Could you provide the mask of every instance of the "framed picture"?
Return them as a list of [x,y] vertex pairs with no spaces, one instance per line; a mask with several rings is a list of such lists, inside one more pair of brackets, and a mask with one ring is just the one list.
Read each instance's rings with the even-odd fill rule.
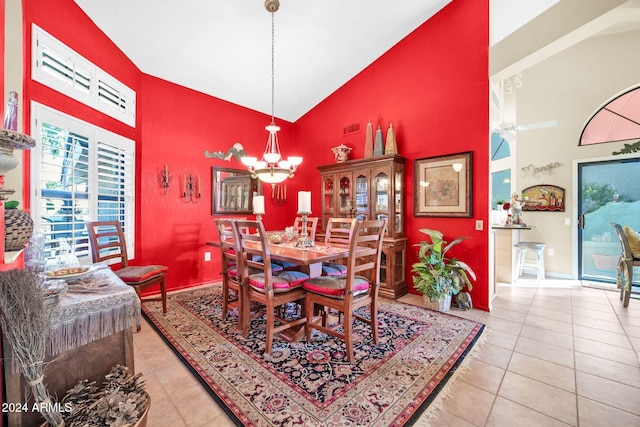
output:
[[420,159],[415,160],[414,171],[415,182],[414,191],[414,216],[419,217],[472,217],[471,195],[472,161],[472,151],[454,154]]
[[523,211],[554,211],[565,212],[565,192],[564,188],[553,185],[536,185],[523,189],[522,194],[525,199],[523,207]]

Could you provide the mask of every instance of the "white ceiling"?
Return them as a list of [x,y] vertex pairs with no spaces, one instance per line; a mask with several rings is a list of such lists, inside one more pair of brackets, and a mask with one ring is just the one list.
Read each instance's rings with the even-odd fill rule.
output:
[[[94,22],[143,72],[258,111],[271,114],[271,15],[265,8],[263,0],[111,0],[107,1],[74,0]],[[404,0],[391,2],[387,0],[281,0],[280,10],[275,13],[275,116],[294,122],[447,4],[451,0]]]
[[[266,11],[263,0],[135,0],[74,0],[96,24],[144,73],[271,115],[271,14]],[[295,121],[349,80],[450,2],[445,0],[281,0],[280,10],[275,14],[275,116],[289,121]],[[491,0],[491,20],[498,23],[492,31],[492,43],[498,42],[519,27],[557,2],[559,0]]]

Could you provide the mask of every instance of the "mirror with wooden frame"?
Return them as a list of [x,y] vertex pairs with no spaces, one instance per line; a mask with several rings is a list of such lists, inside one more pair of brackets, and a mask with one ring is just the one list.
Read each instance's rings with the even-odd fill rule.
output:
[[262,194],[261,187],[258,183],[258,179],[252,179],[250,171],[232,169],[228,168],[212,167],[213,176],[212,195],[212,210],[213,214],[249,214],[253,213],[253,196]]

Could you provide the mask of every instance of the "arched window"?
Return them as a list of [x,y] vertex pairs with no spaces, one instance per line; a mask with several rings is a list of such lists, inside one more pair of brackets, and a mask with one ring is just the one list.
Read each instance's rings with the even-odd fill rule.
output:
[[636,139],[640,139],[640,85],[627,90],[617,95],[608,101],[593,114],[586,124],[582,132],[579,143],[580,146],[611,142],[615,142]]

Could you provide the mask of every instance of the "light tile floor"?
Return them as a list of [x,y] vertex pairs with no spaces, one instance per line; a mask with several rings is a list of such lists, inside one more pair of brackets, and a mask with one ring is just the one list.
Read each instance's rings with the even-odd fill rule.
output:
[[[429,421],[431,426],[578,426],[583,427],[613,425],[622,426],[640,426],[640,300],[632,299],[628,308],[622,308],[618,292],[580,286],[577,282],[546,280],[543,285],[499,285],[491,313],[478,310],[464,311],[452,309],[450,313],[482,322],[487,325],[486,339],[469,361],[469,370],[460,375],[452,384],[449,397],[443,400],[443,410],[437,412],[438,417]],[[142,371],[152,400],[148,423],[150,427],[173,427],[230,426],[234,424],[147,322],[134,337],[136,371]],[[402,298],[404,302],[421,305],[421,296],[409,295]]]

